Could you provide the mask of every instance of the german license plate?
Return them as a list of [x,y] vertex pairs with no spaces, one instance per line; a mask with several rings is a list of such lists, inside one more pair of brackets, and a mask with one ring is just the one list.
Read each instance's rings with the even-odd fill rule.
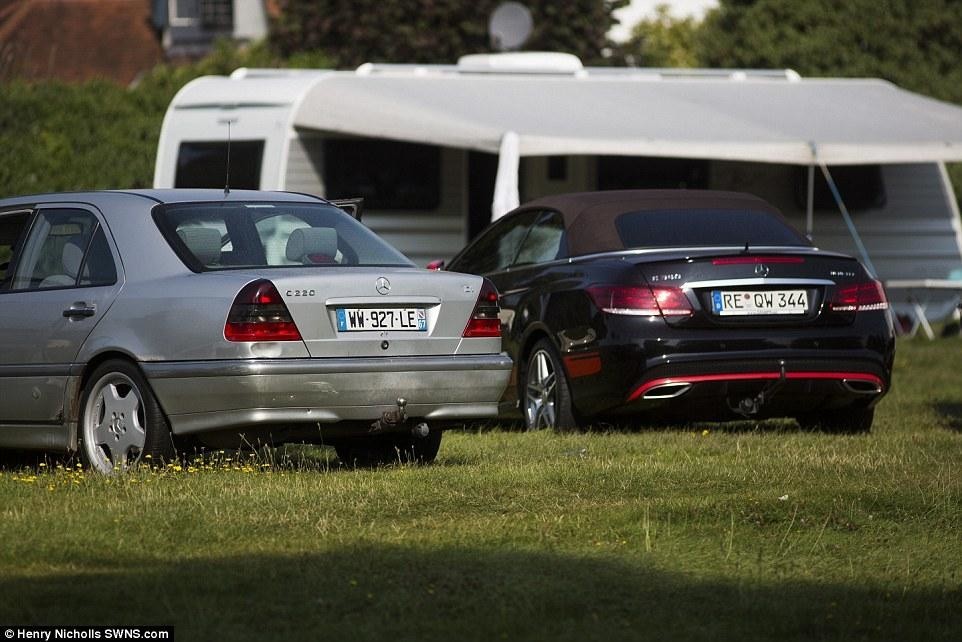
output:
[[427,327],[425,310],[417,308],[336,308],[337,328],[339,332],[366,331],[426,331]]
[[715,290],[711,292],[713,313],[722,316],[781,315],[806,314],[808,310],[807,290],[746,291],[725,291]]

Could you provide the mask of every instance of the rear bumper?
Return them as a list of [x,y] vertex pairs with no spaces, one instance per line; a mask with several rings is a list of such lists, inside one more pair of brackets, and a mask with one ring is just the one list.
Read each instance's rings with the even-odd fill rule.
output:
[[723,420],[737,418],[741,401],[756,398],[764,392],[764,403],[759,406],[757,416],[762,417],[799,416],[809,412],[873,406],[889,391],[891,371],[886,354],[864,349],[839,351],[778,349],[770,350],[668,354],[645,362],[636,356],[634,371],[626,364],[618,371],[629,374],[617,378],[610,373],[614,370],[606,361],[629,361],[623,350],[601,352],[601,359],[605,366],[594,376],[580,379],[586,384],[577,400],[581,411],[588,410],[587,415],[630,415],[643,414],[669,419],[702,420]]
[[180,362],[148,362],[141,365],[176,435],[250,427],[336,423],[344,421],[370,422],[395,409],[399,396],[407,401],[406,409],[408,417],[439,421],[492,417],[497,415],[498,402],[507,384],[513,362],[506,354],[382,358],[281,359]]

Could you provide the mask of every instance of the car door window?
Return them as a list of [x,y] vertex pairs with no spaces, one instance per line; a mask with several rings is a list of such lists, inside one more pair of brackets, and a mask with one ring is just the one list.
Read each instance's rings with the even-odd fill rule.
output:
[[98,226],[88,247],[81,271],[79,283],[80,286],[102,286],[115,284],[117,280],[117,272],[113,257],[102,226]]
[[498,222],[489,228],[460,256],[452,262],[451,269],[477,274],[484,274],[503,270],[513,264],[519,248],[531,225],[542,212],[531,211],[517,214]]
[[9,289],[12,279],[12,269],[15,263],[15,253],[21,241],[27,230],[33,212],[28,210],[11,212],[0,214],[0,291]]
[[532,264],[552,261],[565,255],[565,250],[563,246],[564,230],[563,218],[559,212],[548,211],[531,227],[521,246],[514,263],[516,265]]
[[[39,212],[27,238],[17,263],[11,289],[22,290],[59,288],[76,286],[85,269],[84,256],[92,238],[99,227],[96,217],[86,210],[72,209],[50,209]],[[89,266],[86,270],[85,282],[90,285],[95,279]],[[97,266],[97,279],[104,279],[102,263]],[[106,243],[105,239],[98,243],[101,255]],[[112,256],[109,260],[112,269]]]

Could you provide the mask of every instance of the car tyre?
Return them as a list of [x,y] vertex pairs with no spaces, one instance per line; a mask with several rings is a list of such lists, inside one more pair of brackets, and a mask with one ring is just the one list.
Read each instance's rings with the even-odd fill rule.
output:
[[802,428],[808,430],[820,430],[826,432],[842,434],[861,434],[870,433],[874,418],[874,408],[856,408],[850,409],[822,412],[803,415],[795,418]]
[[162,464],[176,458],[176,452],[169,424],[145,378],[134,364],[121,360],[109,360],[97,367],[88,378],[82,394],[79,431],[81,460],[85,466],[104,474],[126,470],[138,463]]
[[421,437],[410,434],[391,434],[372,437],[361,437],[340,441],[334,445],[339,460],[347,466],[366,467],[374,467],[399,463],[430,464],[436,460],[443,434],[440,430],[432,430],[426,436]]
[[567,430],[577,430],[579,426],[573,409],[569,384],[560,358],[551,343],[546,339],[541,339],[533,347],[528,357],[523,377],[522,406],[526,430],[530,431],[544,429]]

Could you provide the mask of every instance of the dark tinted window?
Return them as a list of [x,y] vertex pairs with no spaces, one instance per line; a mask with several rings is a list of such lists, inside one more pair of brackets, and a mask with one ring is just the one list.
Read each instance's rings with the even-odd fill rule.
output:
[[778,217],[764,211],[709,209],[686,210],[653,210],[625,213],[616,219],[616,229],[625,248],[721,246],[743,246],[747,243],[751,246],[773,245],[810,246],[809,241],[792,227]]
[[541,213],[540,211],[530,211],[501,220],[491,226],[471,245],[452,261],[450,268],[455,271],[461,271],[476,274],[483,274],[500,271],[513,264],[521,244],[527,234],[528,229]]
[[329,139],[324,142],[323,170],[326,195],[330,198],[364,198],[365,209],[410,210],[436,210],[440,203],[440,149],[436,146],[385,140],[365,139]]
[[599,190],[634,189],[669,189],[679,188],[696,189],[708,187],[708,172],[709,164],[706,160],[620,156],[599,156],[597,165]]
[[562,216],[557,212],[545,212],[535,225],[531,226],[513,263],[517,265],[540,263],[554,260],[564,255],[566,250],[563,246],[564,234],[564,228]]
[[[884,207],[887,199],[880,165],[853,165],[851,166],[833,166],[828,169],[844,203],[849,210],[871,209]],[[813,209],[818,210],[838,211],[838,206],[823,174],[819,168],[815,168],[813,202]],[[797,205],[803,209],[807,207],[808,168],[797,168],[795,172],[795,193]]]
[[[227,171],[227,142],[182,142],[179,147],[174,187],[209,188],[224,188],[228,178]],[[229,186],[234,189],[259,189],[264,146],[264,141],[231,141],[230,146],[230,165]]]
[[12,275],[9,269],[13,260],[13,255],[19,242],[26,232],[32,212],[28,211],[20,211],[0,215],[0,289],[5,289],[9,284],[9,280]]
[[157,209],[155,219],[171,245],[192,269],[213,270],[253,266],[257,267],[363,265],[376,266],[414,266],[407,258],[341,209],[332,206],[301,203],[195,203],[171,205]]
[[116,283],[117,273],[113,258],[102,227],[98,227],[89,245],[80,276],[80,286],[110,285]]

